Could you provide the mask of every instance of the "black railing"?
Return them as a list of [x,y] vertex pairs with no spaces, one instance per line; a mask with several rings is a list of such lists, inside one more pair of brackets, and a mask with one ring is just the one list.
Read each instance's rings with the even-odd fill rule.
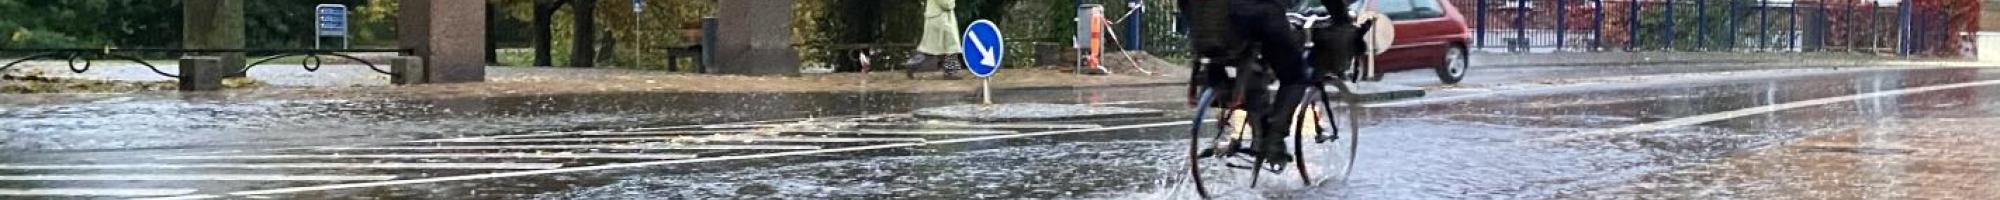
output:
[[0,65],[0,72],[3,72],[22,63],[35,60],[59,60],[67,62],[70,71],[76,73],[86,73],[93,65],[92,60],[103,59],[124,60],[148,67],[155,73],[166,77],[181,78],[178,74],[169,73],[160,69],[155,65],[130,54],[178,54],[201,53],[229,53],[266,54],[270,55],[240,67],[231,75],[242,75],[253,67],[288,57],[306,57],[298,64],[308,72],[316,72],[324,65],[323,57],[328,56],[355,61],[378,73],[394,75],[391,71],[382,69],[374,63],[345,53],[397,53],[401,55],[415,54],[413,49],[178,49],[156,48],[102,48],[98,49],[82,48],[27,48],[25,49],[0,49],[0,53],[25,53],[30,55]]

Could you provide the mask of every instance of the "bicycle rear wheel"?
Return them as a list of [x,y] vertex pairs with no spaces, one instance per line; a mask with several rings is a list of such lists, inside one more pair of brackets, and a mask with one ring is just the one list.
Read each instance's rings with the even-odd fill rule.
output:
[[1206,125],[1207,112],[1214,97],[1214,88],[1204,88],[1199,91],[1196,109],[1191,126],[1189,142],[1187,167],[1190,178],[1196,192],[1199,196],[1205,199],[1210,197],[1202,173],[1200,160],[1202,159],[1201,152],[1204,149],[1202,139],[1202,127]]

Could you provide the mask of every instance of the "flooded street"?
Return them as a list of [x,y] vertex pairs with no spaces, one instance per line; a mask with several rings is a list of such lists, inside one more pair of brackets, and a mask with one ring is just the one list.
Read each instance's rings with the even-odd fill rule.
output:
[[[153,93],[47,96],[10,99],[0,113],[0,188],[45,188],[70,190],[0,190],[3,198],[329,199],[1195,199],[1186,181],[1187,129],[1193,111],[1183,104],[1186,88],[1176,85],[998,90],[997,102],[1079,104],[1168,110],[1159,116],[1024,122],[969,122],[913,118],[912,109],[977,102],[970,92],[816,92],[740,93],[636,92],[441,98],[239,100],[202,94]],[[1458,86],[1440,86],[1422,71],[1391,74],[1386,82],[1429,87],[1429,97],[1366,103],[1365,112],[1356,162],[1345,182],[1308,186],[1295,183],[1218,190],[1222,199],[1976,199],[2000,195],[1994,172],[2000,171],[2000,146],[1981,142],[2000,138],[2000,71],[1982,68],[1761,66],[1713,66],[1636,70],[1619,67],[1527,67],[1490,69]]]

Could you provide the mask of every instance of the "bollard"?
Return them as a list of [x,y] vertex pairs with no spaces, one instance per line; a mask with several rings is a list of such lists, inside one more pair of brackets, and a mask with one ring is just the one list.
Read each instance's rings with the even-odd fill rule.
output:
[[1604,15],[1604,9],[1603,0],[1593,0],[1593,3],[1595,12],[1594,17],[1592,42],[1590,51],[1599,51],[1603,50],[1603,26],[1605,22]]
[[[1515,9],[1519,10],[1515,19],[1514,26],[1517,38],[1523,41],[1531,41],[1525,35],[1525,30],[1527,26],[1525,21],[1529,16],[1531,2],[1527,0],[1518,0]],[[1530,42],[1521,42],[1530,44]]]
[[1676,22],[1674,15],[1674,9],[1675,5],[1673,0],[1665,0],[1664,6],[1666,7],[1664,12],[1665,20],[1662,24],[1664,33],[1662,37],[1664,42],[1662,49],[1666,51],[1675,51],[1674,45],[1675,39],[1674,25]]
[[1724,40],[1724,46],[1722,46],[1722,50],[1729,50],[1733,53],[1736,48],[1736,34],[1743,34],[1738,30],[1740,22],[1736,22],[1736,5],[1737,7],[1736,0],[1730,0],[1730,14],[1724,14],[1730,21],[1730,30],[1723,36],[1728,36],[1728,40]]
[[1880,26],[1879,5],[1879,1],[1870,1],[1868,12],[1865,16],[1869,17],[1867,26],[1869,30],[1865,31],[1868,35],[1869,47],[1865,50],[1869,53],[1878,53],[1878,50],[1881,46],[1881,39]]
[[1127,16],[1121,17],[1130,22],[1126,22],[1128,31],[1127,37],[1131,41],[1125,41],[1125,49],[1134,50],[1143,50],[1143,43],[1145,40],[1143,34],[1143,23],[1145,10],[1140,0],[1128,0],[1126,8],[1131,11]]
[[217,56],[185,56],[179,59],[179,77],[178,84],[179,90],[186,91],[213,91],[222,89],[222,78],[229,73],[223,71],[222,58]]
[[1912,21],[1910,17],[1910,6],[1908,5],[1911,1],[1902,1],[1898,4],[1896,30],[1898,34],[1897,38],[1898,44],[1898,48],[1897,50],[1899,57],[1907,58],[1910,53],[1910,33],[1911,31],[1909,26]]
[[422,84],[428,82],[425,75],[422,57],[414,56],[397,56],[390,59],[391,80],[392,84],[401,85]]
[[1630,4],[1629,8],[1627,26],[1628,24],[1628,43],[1626,47],[1626,51],[1636,51],[1638,45],[1642,38],[1640,38],[1638,33],[1640,32],[1639,25],[1639,15],[1641,3],[1640,1],[1631,1],[1627,3]]
[[1770,37],[1768,33],[1770,24],[1768,15],[1769,5],[1768,0],[1759,0],[1759,6],[1756,11],[1758,16],[1759,24],[1759,31],[1757,37],[1757,48],[1760,49],[1768,50],[1769,46],[1768,41]]
[[1831,17],[1825,1],[1820,1],[1815,4],[1818,11],[1815,16],[1811,16],[1811,20],[1816,22],[1809,25],[1814,26],[1811,31],[1817,32],[1815,39],[1814,37],[1813,51],[1818,52],[1825,52],[1827,48],[1827,40],[1830,36],[1830,30],[1831,21],[1826,19]]
[[1706,0],[1697,0],[1696,19],[1695,17],[1697,31],[1695,32],[1696,38],[1693,50],[1700,51],[1706,50],[1706,48],[1708,29],[1706,10],[1707,7]]
[[1485,35],[1488,30],[1486,24],[1487,19],[1486,12],[1489,7],[1487,4],[1487,0],[1476,0],[1475,18],[1476,22],[1475,41],[1476,48],[1484,49],[1486,47],[1485,43],[1486,39]]
[[1556,0],[1556,6],[1554,6],[1556,14],[1556,41],[1555,52],[1561,52],[1565,46],[1567,28],[1565,19],[1567,18],[1566,11],[1566,1],[1562,0]]
[[1787,9],[1793,11],[1786,15],[1793,19],[1788,22],[1788,26],[1784,26],[1784,47],[1787,51],[1791,48],[1797,48],[1802,52],[1806,52],[1806,48],[1798,48],[1800,45],[1800,38],[1798,38],[1798,19],[1798,2],[1792,2],[1792,8]]
[[717,45],[718,32],[719,22],[717,18],[712,16],[702,18],[702,37],[700,41],[701,55],[696,71],[699,73],[713,73],[709,70],[714,68],[714,63]]

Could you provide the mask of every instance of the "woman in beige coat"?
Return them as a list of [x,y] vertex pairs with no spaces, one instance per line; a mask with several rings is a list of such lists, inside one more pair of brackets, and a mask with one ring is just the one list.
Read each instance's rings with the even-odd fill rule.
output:
[[[957,20],[955,16],[955,0],[926,0],[923,15],[923,33],[915,52],[905,66],[914,71],[918,66],[931,65],[938,65],[948,59],[947,55],[955,55],[963,52],[958,42],[959,38]],[[952,69],[943,69],[947,77],[953,77]]]

